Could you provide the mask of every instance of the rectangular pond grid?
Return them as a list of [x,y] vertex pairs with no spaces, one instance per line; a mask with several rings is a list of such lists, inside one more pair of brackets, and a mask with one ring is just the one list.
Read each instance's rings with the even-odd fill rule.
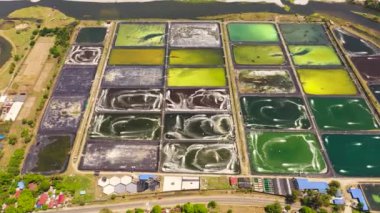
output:
[[[298,42],[292,42],[290,37],[294,35],[287,34],[287,30],[280,24],[279,28],[284,36],[285,42],[292,58],[293,69],[297,76],[307,109],[312,116],[311,119],[314,127],[327,163],[331,169],[329,175],[348,176],[380,176],[380,173],[373,166],[380,163],[372,160],[377,157],[366,148],[371,146],[371,138],[378,138],[380,133],[378,119],[367,99],[356,77],[347,64],[337,45],[332,38],[333,34],[323,25],[321,25],[324,30],[324,36],[328,41],[309,43],[318,37],[303,40],[299,37]],[[349,160],[354,158],[353,156],[364,156],[368,156],[365,158],[355,159],[355,162]],[[356,139],[352,144],[347,142],[347,138]],[[308,34],[321,34],[321,32],[312,32],[308,30]],[[355,149],[355,145],[360,145],[361,149]],[[335,79],[333,84],[330,79]],[[345,141],[344,145],[341,141]],[[339,155],[335,154],[339,151]],[[315,60],[317,55],[318,60]]]
[[102,55],[103,47],[101,46],[106,32],[106,28],[101,28],[101,33],[94,38],[88,35],[87,28],[83,28],[80,32],[77,38],[77,43],[72,46],[66,58],[65,64],[62,69],[58,77],[51,97],[42,118],[36,138],[36,142],[31,146],[22,169],[22,173],[39,173],[47,175],[61,173],[66,170],[70,157],[70,153],[74,143],[76,134],[82,118],[97,69],[99,61]]
[[[104,169],[99,164],[96,169],[84,161],[99,152],[103,152],[101,141],[108,141],[112,138],[113,143],[135,144],[144,143],[154,146],[159,150],[158,156],[162,155],[163,142],[168,141],[181,144],[196,143],[200,145],[223,141],[228,143],[229,152],[234,153],[234,166],[233,173],[240,172],[236,149],[233,144],[235,132],[231,111],[230,94],[228,87],[228,78],[225,66],[225,60],[219,23],[215,22],[171,22],[167,23],[147,22],[120,22],[114,40],[114,45],[109,57],[119,57],[115,51],[137,51],[165,50],[165,61],[161,64],[154,63],[149,59],[143,63],[137,59],[129,63],[123,62],[119,64],[110,59],[104,73],[101,87],[88,135],[87,142],[79,169],[89,170],[107,170],[114,165],[114,170],[128,171],[114,163],[111,159],[103,158]],[[203,169],[200,173],[232,173],[216,167],[212,170]],[[162,171],[159,157],[156,157],[158,169]],[[97,142],[97,148],[89,148],[93,142]],[[149,167],[141,170],[151,172],[153,167]],[[134,163],[131,159],[125,159],[125,163]],[[165,34],[162,34],[161,25],[165,26]],[[184,172],[182,169],[169,171],[172,172]],[[152,32],[140,30],[146,28],[152,29]],[[126,55],[123,60],[128,61],[130,56]],[[89,149],[92,154],[87,154]],[[159,144],[154,145],[158,140]]]

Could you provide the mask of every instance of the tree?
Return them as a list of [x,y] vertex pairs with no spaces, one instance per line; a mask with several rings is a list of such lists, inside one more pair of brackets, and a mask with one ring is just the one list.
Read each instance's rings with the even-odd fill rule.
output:
[[151,211],[151,213],[161,213],[162,211],[162,210],[161,206],[157,205],[153,206],[153,207]]
[[210,201],[207,205],[208,208],[215,209],[217,205],[218,204],[214,201]]
[[144,213],[145,211],[144,210],[140,208],[136,208],[135,211],[135,213]]
[[303,205],[307,206],[313,209],[318,209],[322,206],[329,206],[331,197],[327,194],[321,194],[315,191],[309,190],[307,191],[307,195],[305,195],[301,201]]
[[133,213],[133,211],[131,210],[127,210],[126,213]]
[[286,198],[285,198],[287,203],[292,204],[296,202],[299,196],[300,192],[297,190],[292,190],[292,193],[291,194],[286,196]]
[[184,204],[183,209],[182,207],[182,212],[185,213],[194,213],[194,208],[193,204],[192,204],[188,202],[189,203]]
[[302,207],[299,211],[299,213],[315,213],[317,212],[309,207],[306,206]]
[[208,213],[208,209],[207,209],[205,204],[195,204],[193,205],[194,209],[194,213]]
[[24,189],[20,195],[18,199],[18,209],[22,210],[22,212],[32,212],[34,209],[35,199],[31,191],[27,189]]
[[361,211],[363,210],[363,203],[359,202],[357,205],[357,209]]
[[327,191],[331,196],[335,196],[340,187],[340,183],[337,181],[334,180],[329,183],[329,187]]
[[268,205],[264,208],[266,213],[280,213],[282,212],[282,208],[279,202],[275,202],[275,203]]
[[9,135],[8,136],[8,144],[13,145],[17,143],[17,136],[15,134],[11,134]]
[[230,209],[228,209],[227,213],[231,213],[234,212]]
[[287,211],[291,210],[291,206],[290,205],[286,205],[285,208],[286,212]]

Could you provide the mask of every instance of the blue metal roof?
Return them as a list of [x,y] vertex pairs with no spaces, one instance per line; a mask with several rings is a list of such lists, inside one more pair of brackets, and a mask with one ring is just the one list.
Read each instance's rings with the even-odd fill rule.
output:
[[344,205],[345,204],[345,200],[343,199],[333,199],[333,203],[336,205]]
[[328,185],[326,182],[312,182],[307,179],[303,178],[296,178],[296,182],[298,189],[302,191],[305,190],[317,190],[321,193],[325,194],[327,193]]
[[19,181],[17,184],[17,187],[20,189],[24,189],[25,187],[25,185],[23,181]]
[[1,134],[0,135],[0,140],[5,139],[5,135]]
[[155,175],[147,174],[143,174],[139,175],[139,180],[145,180],[154,179],[155,177]]
[[359,200],[359,202],[363,204],[363,209],[361,210],[368,211],[369,209],[369,208],[367,204],[363,194],[361,190],[356,188],[350,188],[349,191],[350,192],[352,197]]

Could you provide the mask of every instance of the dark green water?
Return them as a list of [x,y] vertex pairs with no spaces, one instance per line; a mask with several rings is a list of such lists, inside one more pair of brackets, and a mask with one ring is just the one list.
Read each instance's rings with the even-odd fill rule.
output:
[[335,135],[329,134],[327,135],[323,135],[324,144],[327,150],[330,159],[333,165],[334,170],[339,174],[345,176],[373,176],[380,177],[380,160],[379,156],[380,144],[380,135],[345,135],[341,134]]
[[319,24],[302,24],[296,23],[298,24],[282,24],[281,23],[280,28],[283,34],[283,36],[286,42],[290,44],[325,44],[329,43],[328,39],[326,35],[323,27]]
[[317,97],[315,98],[310,98],[309,100],[311,105],[312,111],[315,117],[317,124],[320,129],[327,130],[372,130],[380,128],[364,100],[355,98],[323,98]]
[[53,142],[43,147],[39,152],[38,156],[37,165],[31,170],[34,172],[46,172],[57,171],[63,169],[66,161],[69,156],[69,153],[71,149],[71,141],[70,136],[49,136],[48,140],[53,141]]
[[310,129],[310,123],[308,119],[304,104],[301,98],[283,98],[252,97],[247,96],[240,98],[242,111],[244,119],[245,124],[249,127],[259,129]]
[[0,36],[0,68],[11,58],[12,54],[12,46],[7,40]]
[[107,30],[106,28],[99,27],[93,28],[82,28],[79,33],[77,37],[76,42],[79,44],[98,44],[102,43],[106,34]]

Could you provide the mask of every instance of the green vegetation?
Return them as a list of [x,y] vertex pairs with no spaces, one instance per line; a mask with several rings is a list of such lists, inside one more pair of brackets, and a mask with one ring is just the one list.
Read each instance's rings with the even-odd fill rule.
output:
[[162,211],[162,210],[161,206],[157,205],[153,206],[153,207],[151,211],[151,213],[161,213]]
[[24,158],[25,150],[23,149],[17,149],[13,154],[8,164],[7,168],[7,172],[11,175],[16,176],[20,174],[20,166]]
[[380,11],[380,2],[376,0],[365,0],[365,6],[369,8],[376,9],[374,10]]
[[331,204],[330,203],[331,196],[327,194],[322,194],[316,191],[310,190],[309,189],[301,200],[302,205],[309,207],[315,210],[317,210],[322,207],[322,206],[327,207]]
[[275,202],[275,203],[268,205],[264,208],[266,213],[282,213],[282,208],[279,202]]

